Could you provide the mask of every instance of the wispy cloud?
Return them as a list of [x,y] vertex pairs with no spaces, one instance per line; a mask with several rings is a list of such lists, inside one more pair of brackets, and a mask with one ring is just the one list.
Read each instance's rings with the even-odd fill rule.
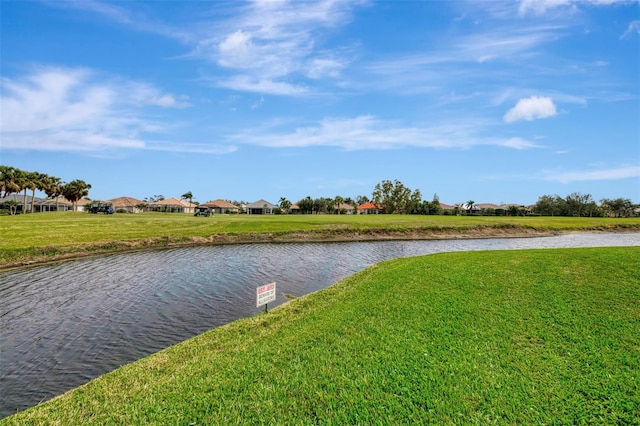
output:
[[61,9],[75,10],[101,16],[122,25],[133,28],[138,31],[156,34],[186,42],[192,41],[192,35],[191,31],[178,28],[150,18],[145,13],[135,13],[133,9],[121,6],[126,3],[117,3],[94,0],[70,0],[64,1],[48,0],[43,2],[50,7]]
[[372,150],[399,149],[407,147],[414,147],[448,149],[464,149],[480,145],[488,145],[516,149],[538,148],[536,144],[521,138],[487,138],[476,135],[479,129],[484,128],[484,124],[469,119],[462,121],[451,122],[435,126],[402,126],[396,123],[379,119],[373,116],[365,115],[352,118],[328,118],[310,125],[298,127],[291,131],[281,131],[266,128],[238,133],[231,136],[230,140],[240,143],[276,148],[300,148],[316,146],[333,147],[351,151],[358,150]]
[[362,74],[356,74],[358,78],[353,80],[353,86],[364,91],[386,92],[403,95],[425,94],[443,97],[443,90],[450,91],[453,86],[458,91],[469,91],[480,94],[484,97],[495,97],[495,90],[504,91],[504,85],[518,85],[530,83],[522,80],[522,66],[537,66],[543,59],[546,47],[560,38],[566,33],[566,27],[561,23],[514,23],[512,19],[508,21],[492,20],[490,25],[476,25],[462,32],[451,31],[446,37],[437,37],[422,49],[400,55],[380,57],[366,63],[356,64]]
[[282,81],[276,81],[272,79],[255,77],[247,75],[237,75],[226,79],[212,80],[220,87],[238,91],[251,92],[262,94],[297,96],[307,94],[309,89],[306,86],[293,84]]
[[589,170],[562,172],[546,171],[544,172],[545,180],[552,181],[556,181],[562,183],[569,183],[577,181],[591,181],[614,180],[633,178],[637,178],[640,177],[640,166],[622,166],[622,167],[610,169]]
[[637,35],[635,36],[640,36],[640,20],[634,20],[629,24],[627,29],[620,38],[622,39],[629,38],[632,36]]
[[520,99],[515,106],[506,113],[503,118],[506,123],[523,120],[529,121],[539,119],[551,117],[557,114],[556,107],[551,98],[545,97],[532,96],[531,98]]
[[152,141],[147,141],[146,144],[145,149],[153,151],[177,152],[184,153],[207,154],[216,155],[229,154],[237,151],[237,147],[232,145],[227,145],[204,143],[190,143],[174,142]]
[[519,8],[518,10],[520,15],[525,15],[529,14],[540,15],[544,14],[555,9],[563,9],[576,10],[580,7],[591,5],[596,6],[607,6],[617,4],[633,2],[635,0],[520,0]]
[[351,10],[360,3],[325,0],[310,2],[279,1],[255,1],[237,8],[236,14],[215,26],[221,30],[199,40],[191,55],[212,62],[229,73],[230,77],[214,78],[219,86],[236,90],[280,95],[295,96],[307,93],[307,88],[298,81],[307,79],[338,78],[348,59],[338,51],[321,50],[318,34],[347,23],[351,15]]
[[18,78],[5,78],[1,79],[2,93],[0,104],[3,113],[0,118],[3,149],[54,151],[95,151],[131,148],[141,149],[146,147],[143,136],[148,133],[162,132],[165,126],[159,122],[145,118],[145,109],[150,108],[182,108],[190,105],[188,98],[163,92],[145,83],[114,78],[106,78],[88,69],[46,67],[38,69],[28,75]]

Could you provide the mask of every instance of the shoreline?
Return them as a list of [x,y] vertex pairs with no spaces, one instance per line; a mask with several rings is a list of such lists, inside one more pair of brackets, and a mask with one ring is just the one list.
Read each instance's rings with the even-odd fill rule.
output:
[[391,241],[432,240],[484,239],[493,238],[531,238],[560,235],[570,233],[583,233],[640,232],[636,229],[623,228],[607,229],[544,230],[522,227],[478,227],[463,229],[405,229],[401,230],[385,229],[302,231],[277,233],[215,234],[207,238],[199,237],[178,238],[160,237],[140,240],[99,242],[70,247],[60,246],[51,246],[34,249],[34,254],[23,259],[0,264],[0,271],[4,271],[99,256],[127,253],[149,250],[161,250],[212,245],[245,244],[256,244],[273,243],[277,244],[296,243],[321,243]]

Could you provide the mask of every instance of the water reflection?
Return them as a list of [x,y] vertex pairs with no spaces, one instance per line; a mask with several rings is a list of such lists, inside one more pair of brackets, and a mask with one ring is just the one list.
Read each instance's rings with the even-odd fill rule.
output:
[[545,238],[339,243],[268,244],[213,246],[133,253],[81,260],[0,273],[0,328],[2,335],[0,363],[0,417],[4,417],[75,387],[118,367],[210,329],[259,312],[255,305],[255,287],[273,281],[278,283],[278,296],[272,307],[287,301],[283,294],[303,295],[320,289],[382,260],[449,251],[567,247],[640,245],[640,234],[573,234]]

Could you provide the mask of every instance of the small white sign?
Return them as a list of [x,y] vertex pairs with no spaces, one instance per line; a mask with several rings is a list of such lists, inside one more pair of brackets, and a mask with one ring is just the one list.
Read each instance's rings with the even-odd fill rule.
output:
[[258,307],[263,305],[269,302],[276,300],[276,283],[275,282],[265,285],[256,288],[257,303],[256,306]]

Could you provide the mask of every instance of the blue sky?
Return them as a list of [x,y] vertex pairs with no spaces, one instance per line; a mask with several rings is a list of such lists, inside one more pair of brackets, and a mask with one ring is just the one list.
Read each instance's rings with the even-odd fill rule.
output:
[[589,193],[595,199],[624,197],[640,203],[640,2],[634,1],[588,0],[536,0],[475,2],[415,1],[132,1],[1,1],[1,123],[0,164],[46,173],[68,181],[79,178],[92,185],[89,198],[104,200],[126,195],[140,199],[153,196],[178,197],[190,190],[199,203],[218,198],[243,201],[336,197],[370,196],[377,182],[397,179],[430,201],[436,192],[443,203],[533,203],[542,195]]

